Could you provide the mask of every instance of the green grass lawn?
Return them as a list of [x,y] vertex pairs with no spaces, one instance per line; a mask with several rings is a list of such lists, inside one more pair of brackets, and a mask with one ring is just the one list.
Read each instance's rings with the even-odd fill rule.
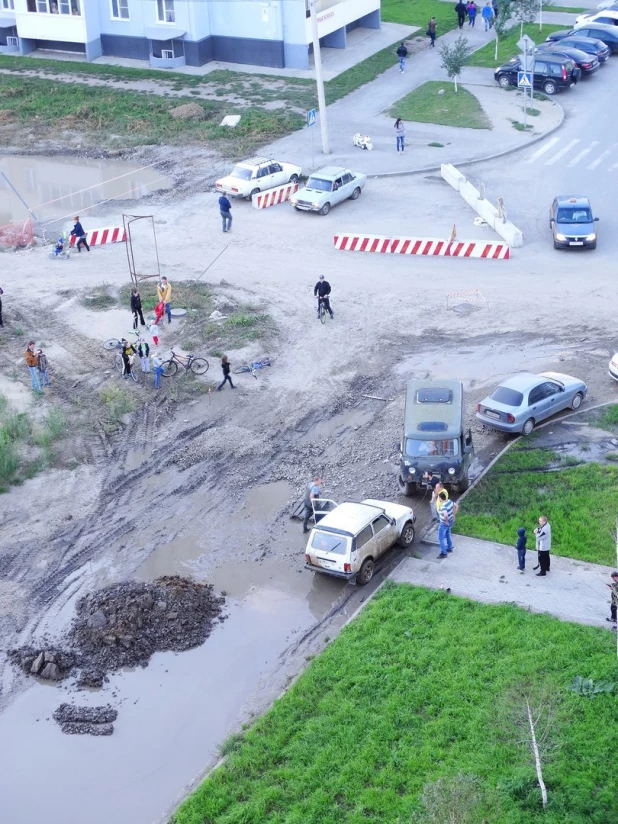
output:
[[[520,53],[517,43],[520,38],[520,25],[515,25],[499,43],[497,60],[495,56],[495,41],[494,37],[484,46],[473,53],[467,65],[481,67],[494,68],[506,62],[512,57]],[[539,44],[546,40],[547,36],[554,31],[569,28],[563,25],[544,25],[541,33],[537,24],[524,24],[523,30],[535,43]]]
[[[614,681],[618,676],[615,635],[602,630],[571,624],[509,606],[489,606],[406,585],[387,586],[314,662],[285,696],[245,734],[228,740],[227,761],[188,798],[172,819],[177,824],[401,824],[463,822],[475,824],[607,824],[618,820],[618,775],[615,769],[615,720],[618,709],[618,694],[606,693],[587,699],[568,690],[576,675]],[[522,709],[525,694],[546,695],[555,715],[550,740],[555,750],[543,769],[550,803],[544,813],[532,764],[520,744],[524,735],[511,727],[512,714]],[[421,794],[442,798],[442,815],[422,815]],[[476,789],[466,798],[467,816],[460,796],[456,803],[448,788],[459,780]]]
[[383,21],[404,24],[414,26],[419,26],[422,30],[417,34],[424,35],[427,29],[427,25],[430,19],[435,16],[437,21],[437,35],[439,36],[457,27],[457,16],[454,10],[455,3],[446,3],[441,0],[382,0],[381,7],[381,16]]
[[525,526],[528,530],[530,546],[534,547],[532,531],[541,514],[546,514],[552,526],[552,553],[591,562],[610,565],[615,563],[616,553],[613,533],[618,505],[618,467],[591,463],[572,467],[574,459],[561,457],[546,449],[532,449],[515,445],[465,498],[456,522],[455,531],[470,536],[515,545],[518,527]]
[[[429,81],[418,87],[397,102],[390,110],[389,114],[393,117],[400,117],[405,121],[412,121],[478,129],[491,129],[491,123],[476,97],[460,85],[456,93],[452,81]],[[444,94],[438,94],[441,89]]]

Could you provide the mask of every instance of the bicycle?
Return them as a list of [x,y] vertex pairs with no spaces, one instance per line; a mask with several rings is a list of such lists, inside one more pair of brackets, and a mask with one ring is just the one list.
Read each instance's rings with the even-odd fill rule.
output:
[[[131,365],[131,370],[129,375],[136,384],[139,380],[139,374],[135,367],[135,362],[136,358],[135,353],[129,357],[129,361]],[[124,362],[121,353],[116,353],[114,361],[116,367],[121,374],[124,375]]]
[[209,363],[206,359],[190,354],[185,356],[176,354],[173,349],[171,351],[172,357],[162,364],[163,373],[163,377],[172,377],[177,373],[179,364],[184,367],[186,373],[191,371],[198,375],[205,374],[209,368]]
[[[103,348],[108,351],[122,348],[122,343],[121,339],[112,338],[107,340],[103,344]],[[126,333],[128,335],[125,339],[129,340],[131,335],[135,337],[134,345],[138,342],[140,337],[142,333],[137,330],[132,330]]]
[[326,323],[326,317],[328,313],[327,312],[323,297],[319,295],[318,300],[318,316],[321,323],[324,324]]
[[265,358],[261,360],[253,362],[250,365],[237,367],[232,370],[234,374],[251,373],[257,381],[257,376],[256,372],[268,366],[271,366],[274,361],[274,358]]

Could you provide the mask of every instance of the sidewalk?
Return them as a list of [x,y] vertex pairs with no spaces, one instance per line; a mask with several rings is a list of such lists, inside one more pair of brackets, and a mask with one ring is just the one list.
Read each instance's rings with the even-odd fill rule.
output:
[[444,560],[438,560],[435,546],[422,546],[422,558],[406,558],[389,577],[397,583],[408,583],[435,589],[450,589],[453,594],[486,603],[511,603],[538,613],[546,612],[564,620],[602,627],[609,629],[610,625],[604,620],[609,614],[609,591],[605,585],[613,568],[577,561],[551,554],[551,572],[545,578],[536,576],[532,568],[536,563],[536,552],[528,552],[525,574],[516,571],[517,559],[514,547],[457,535],[453,535],[455,550]]
[[[331,154],[322,154],[319,122],[313,127],[300,130],[264,147],[264,153],[274,157],[292,161],[301,165],[305,173],[325,165],[345,166],[370,175],[397,173],[435,167],[446,162],[455,164],[483,158],[529,145],[533,139],[554,129],[562,120],[562,108],[555,102],[555,115],[541,131],[537,122],[534,134],[519,132],[510,126],[507,131],[466,129],[413,122],[406,122],[406,153],[398,155],[395,148],[394,119],[387,111],[399,100],[414,89],[430,80],[444,80],[445,85],[451,83],[441,65],[441,58],[437,47],[433,49],[427,47],[408,59],[405,74],[400,73],[394,56],[392,69],[328,107],[328,129]],[[464,27],[463,33],[474,50],[495,39],[493,31],[485,32],[482,27]],[[465,70],[470,83],[497,89],[491,69],[470,68]],[[375,150],[369,152],[354,148],[351,137],[358,132],[370,135]],[[438,39],[438,43],[453,43],[461,33],[456,29]],[[428,146],[433,142],[445,144],[443,148]],[[462,74],[462,83],[466,84],[466,74]],[[507,93],[499,90],[504,100]],[[470,88],[476,94],[478,89]]]

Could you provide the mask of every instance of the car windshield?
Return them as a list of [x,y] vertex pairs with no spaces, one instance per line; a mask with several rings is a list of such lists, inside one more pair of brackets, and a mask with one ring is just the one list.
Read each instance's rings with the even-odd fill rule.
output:
[[592,223],[592,217],[590,209],[586,208],[562,208],[558,210],[557,221],[562,224]]
[[316,550],[321,551],[344,555],[347,547],[347,538],[343,536],[320,531],[314,531],[311,542],[311,547]]
[[235,166],[230,176],[246,180],[250,180],[252,177],[252,169],[242,166]]
[[332,189],[332,181],[327,180],[315,177],[310,177],[307,183],[307,188],[314,189],[326,192],[330,192]]
[[522,393],[504,386],[499,386],[492,394],[490,397],[491,400],[496,401],[507,406],[516,407],[521,406],[523,399]]
[[413,457],[438,456],[455,456],[459,454],[459,445],[457,440],[422,440],[407,438],[405,444],[405,455]]

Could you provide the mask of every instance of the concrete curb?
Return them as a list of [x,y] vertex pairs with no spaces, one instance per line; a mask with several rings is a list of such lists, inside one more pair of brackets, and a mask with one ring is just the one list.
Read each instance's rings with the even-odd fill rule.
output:
[[[457,166],[465,167],[489,161],[510,155],[528,148],[534,145],[552,134],[562,127],[565,117],[565,112],[561,105],[556,101],[553,103],[560,108],[561,114],[560,122],[555,126],[545,133],[534,138],[527,143],[517,147],[481,157],[469,160],[457,162]],[[422,174],[431,172],[440,171],[443,164],[438,165],[408,170],[370,174],[369,173],[368,178],[375,179]]]

